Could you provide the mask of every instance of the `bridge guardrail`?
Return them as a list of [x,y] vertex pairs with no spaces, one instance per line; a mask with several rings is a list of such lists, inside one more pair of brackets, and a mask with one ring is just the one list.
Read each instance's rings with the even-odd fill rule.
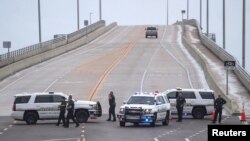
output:
[[0,55],[0,68],[12,63],[14,63],[23,59],[39,54],[50,50],[66,44],[74,41],[90,33],[103,26],[105,26],[105,21],[103,20],[97,22],[79,30],[62,37],[57,38],[43,42],[32,45],[10,52],[8,58],[8,53]]

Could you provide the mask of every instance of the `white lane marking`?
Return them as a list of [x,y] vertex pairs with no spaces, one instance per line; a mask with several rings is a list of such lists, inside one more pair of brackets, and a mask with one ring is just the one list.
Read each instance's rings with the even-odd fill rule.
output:
[[67,138],[65,139],[56,139],[42,140],[39,141],[62,141],[73,140],[77,140],[79,138]]
[[[4,93],[1,93],[1,92],[5,90],[16,83],[20,80],[29,75],[32,73],[36,72],[40,70],[46,69],[47,66],[52,64],[49,64],[51,63],[53,64],[56,60],[57,58],[59,61],[59,62],[63,61],[66,59],[62,56],[65,56],[71,53],[74,54],[72,53],[79,52],[82,48],[80,47],[67,53],[64,53],[64,54],[57,56],[59,57],[54,57],[54,58],[47,61],[45,61],[36,65],[29,67],[29,69],[34,69],[32,68],[36,69],[30,72],[31,73],[27,73],[25,74],[24,72],[23,76],[12,82],[6,86],[1,89],[0,88],[0,95]],[[91,48],[85,51],[80,54],[78,54],[74,55],[74,57],[78,55],[80,55],[84,53],[87,53],[95,49],[103,47],[105,45],[100,45],[94,48]],[[92,41],[91,42],[95,41],[102,37],[109,37],[107,36],[102,35],[100,36],[99,37]],[[46,63],[45,65],[40,68],[37,69],[37,67],[40,67],[38,66],[44,63]],[[118,38],[121,34],[122,35],[121,33],[117,35],[120,35],[112,39],[112,41],[117,38]],[[90,46],[90,44],[86,44],[82,46],[88,46],[86,47]],[[126,31],[124,28],[122,33]],[[109,32],[105,33],[105,34],[109,34],[107,33]],[[63,58],[58,58],[60,57],[61,57]],[[26,68],[25,70],[27,70]]]
[[8,129],[9,128],[4,128],[4,131],[7,131]]
[[185,141],[191,141],[187,138],[185,138]]
[[160,141],[156,138],[154,138],[154,141]]
[[0,132],[0,135],[4,133],[2,132]]
[[[189,70],[180,62],[182,61],[180,61],[167,49],[163,43],[162,41],[160,44],[171,57],[184,69],[187,75],[188,81],[191,88],[193,88],[193,85],[191,80]],[[165,27],[163,38],[164,36],[165,38],[166,29]],[[178,36],[180,36],[181,32],[182,31],[178,31]],[[183,44],[182,43],[178,41],[180,43],[180,47],[182,45],[183,47]]]
[[[0,92],[4,91],[5,90],[16,83],[20,80],[26,76],[27,75],[25,75],[21,77],[9,84],[1,89]],[[2,94],[1,92],[0,96]]]
[[84,133],[86,131],[82,130],[81,132]]
[[82,130],[83,129],[86,127],[82,126]]
[[60,79],[57,79],[53,81],[43,92],[45,92],[55,83]]
[[81,137],[84,137],[84,135],[81,135]]
[[9,127],[12,127],[14,125],[9,125]]
[[140,91],[140,93],[142,93],[143,85],[146,74],[147,72],[147,68],[144,72],[141,82]]

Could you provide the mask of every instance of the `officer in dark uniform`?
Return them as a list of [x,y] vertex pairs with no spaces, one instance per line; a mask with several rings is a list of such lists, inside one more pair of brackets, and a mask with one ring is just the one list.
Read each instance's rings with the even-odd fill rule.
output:
[[226,102],[221,96],[222,95],[218,95],[218,97],[215,101],[214,104],[215,112],[215,116],[213,122],[214,124],[217,120],[217,116],[219,113],[219,123],[218,121],[219,125],[221,123],[221,119],[222,113],[223,105],[227,103]]
[[66,102],[64,97],[62,97],[61,102],[61,104],[59,106],[60,112],[57,124],[55,125],[58,126],[59,126],[62,119],[63,123],[63,126],[65,126],[65,116],[66,106]]
[[184,105],[186,102],[185,98],[182,96],[182,93],[179,89],[176,93],[177,98],[176,99],[176,105],[178,116],[177,122],[182,122],[183,109]]
[[109,121],[111,120],[111,114],[113,117],[113,121],[116,121],[115,110],[116,104],[115,99],[115,97],[112,90],[109,94],[109,106],[110,104],[109,111],[109,118],[106,120]]
[[67,109],[68,110],[66,123],[65,128],[68,128],[69,126],[69,119],[72,119],[73,121],[76,125],[75,127],[78,127],[79,125],[79,123],[75,120],[74,113],[74,101],[72,99],[72,95],[70,95],[69,98],[68,102]]

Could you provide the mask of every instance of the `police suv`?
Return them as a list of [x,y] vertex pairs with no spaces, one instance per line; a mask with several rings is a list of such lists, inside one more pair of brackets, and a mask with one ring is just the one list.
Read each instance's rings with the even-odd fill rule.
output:
[[176,102],[176,93],[177,91],[181,91],[183,96],[186,100],[186,104],[184,106],[183,112],[184,116],[188,116],[191,115],[196,119],[203,119],[205,115],[211,115],[214,110],[214,101],[215,97],[214,96],[214,91],[210,90],[200,89],[183,89],[179,90],[175,89],[171,89],[164,92],[163,92],[167,97],[170,101],[171,105],[171,109],[172,115],[177,115]]
[[162,122],[163,125],[168,125],[169,123],[169,118],[171,113],[170,110],[170,103],[169,101],[164,94],[154,93],[156,94],[137,94],[133,95],[129,98],[127,102],[124,102],[124,105],[121,106],[120,109],[119,113],[117,114],[120,124],[121,127],[124,127],[127,121],[128,122],[135,124],[133,125],[137,125],[140,123],[148,123],[151,125],[150,126],[154,127],[156,122]]
[[[38,119],[39,120],[58,119],[60,111],[59,106],[61,103],[62,98],[68,99],[68,95],[62,94],[64,93],[58,93],[51,92],[47,93],[41,93],[23,94],[19,94],[15,95],[15,99],[11,116],[16,120],[19,120],[26,121],[27,124],[36,124]],[[76,119],[79,123],[86,122],[87,122],[88,118],[96,119],[98,117],[102,116],[102,110],[101,106],[99,102],[87,101],[75,100],[73,99],[75,106],[75,114]]]

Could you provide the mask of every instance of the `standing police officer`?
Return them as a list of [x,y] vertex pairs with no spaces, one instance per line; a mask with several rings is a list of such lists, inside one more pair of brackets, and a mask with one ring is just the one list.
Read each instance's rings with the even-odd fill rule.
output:
[[176,99],[176,105],[178,116],[177,122],[182,122],[183,109],[184,105],[186,102],[185,98],[182,96],[182,93],[179,89],[176,93],[177,98]]
[[69,126],[69,119],[72,119],[73,121],[76,125],[75,127],[78,127],[79,125],[79,123],[75,120],[74,113],[74,101],[72,99],[72,95],[70,95],[69,98],[67,108],[68,112],[67,115],[67,119],[65,127],[66,128],[70,127]]
[[221,123],[221,119],[222,113],[223,105],[227,103],[226,102],[221,96],[222,95],[218,95],[218,97],[215,101],[214,104],[215,112],[215,116],[213,122],[214,124],[217,120],[217,116],[219,113],[219,123],[218,121],[219,125]]
[[115,110],[116,105],[115,98],[112,90],[109,94],[109,106],[110,104],[109,111],[109,118],[106,120],[109,121],[111,120],[111,114],[113,117],[113,121],[116,121]]
[[64,97],[62,97],[61,102],[61,104],[59,106],[60,112],[57,124],[55,125],[58,126],[59,126],[62,119],[63,123],[63,126],[65,126],[65,116],[66,106],[66,102]]

